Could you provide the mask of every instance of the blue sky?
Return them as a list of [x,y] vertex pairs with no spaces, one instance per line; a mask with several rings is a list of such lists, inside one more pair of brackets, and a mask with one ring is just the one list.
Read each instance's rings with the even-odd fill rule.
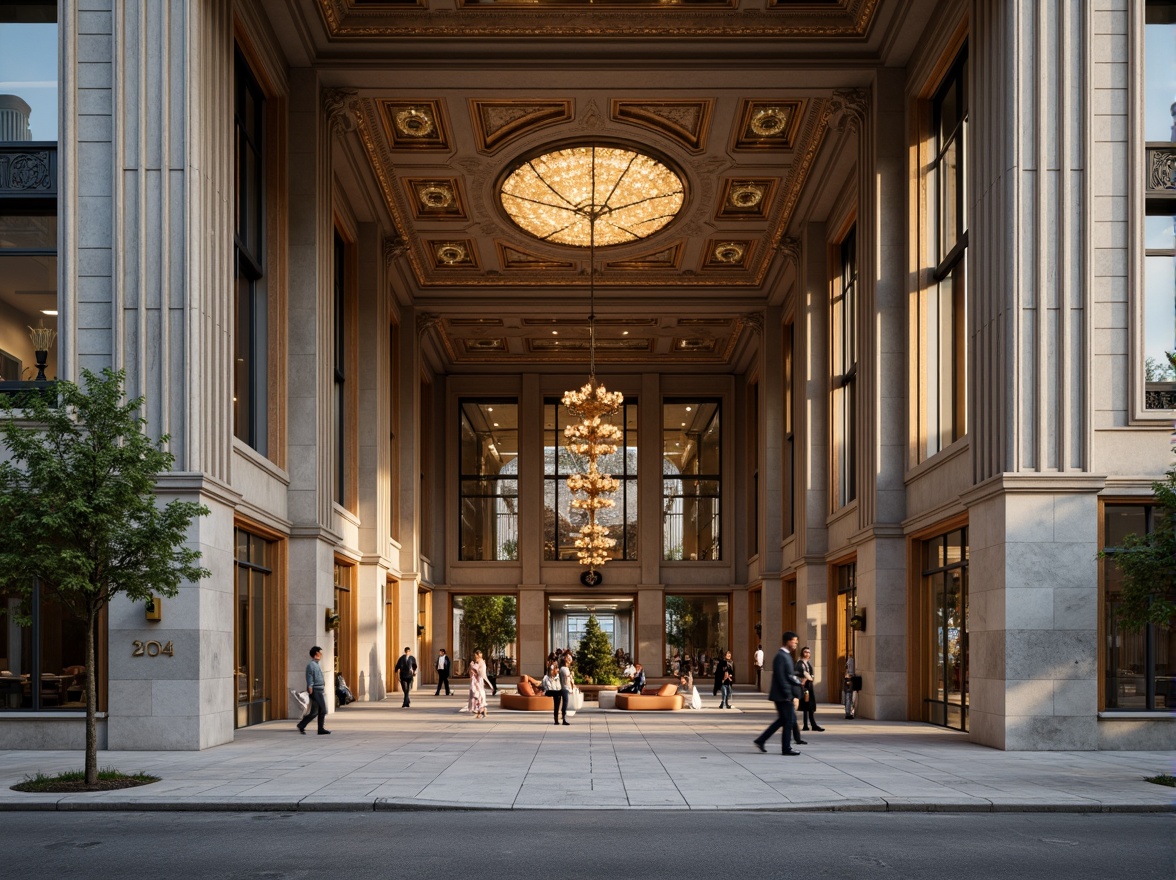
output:
[[57,135],[58,114],[57,59],[57,24],[20,24],[0,23],[0,94],[14,94],[25,100],[31,107],[30,125],[33,140],[56,141]]
[[1176,100],[1176,25],[1148,25],[1145,30],[1145,141],[1171,141],[1172,118],[1169,109]]

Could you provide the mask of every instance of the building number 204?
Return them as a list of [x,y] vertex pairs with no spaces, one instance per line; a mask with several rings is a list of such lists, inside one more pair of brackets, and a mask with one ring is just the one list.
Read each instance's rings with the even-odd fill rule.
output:
[[165,655],[170,657],[174,655],[173,643],[169,640],[165,645],[153,640],[144,642],[139,640],[134,640],[132,643],[133,647],[132,656],[139,657],[146,656],[153,657]]

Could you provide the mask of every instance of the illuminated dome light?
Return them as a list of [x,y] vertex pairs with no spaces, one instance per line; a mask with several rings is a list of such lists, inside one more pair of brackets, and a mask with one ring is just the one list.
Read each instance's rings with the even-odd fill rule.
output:
[[684,185],[679,175],[655,158],[626,148],[587,145],[561,149],[529,160],[519,165],[503,183],[499,194],[504,210],[521,229],[545,241],[579,247],[590,247],[594,235],[596,245],[614,245],[646,238],[666,226],[678,214],[684,203]]

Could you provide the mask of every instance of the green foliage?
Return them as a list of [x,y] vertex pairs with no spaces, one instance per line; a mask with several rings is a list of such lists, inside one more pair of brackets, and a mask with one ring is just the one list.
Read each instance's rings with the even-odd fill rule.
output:
[[[69,381],[57,381],[42,394],[23,396],[19,417],[8,400],[0,426],[0,444],[6,447],[11,459],[0,463],[0,591],[23,597],[18,623],[29,624],[28,602],[36,581],[43,597],[52,599],[86,624],[85,668],[95,670],[95,635],[100,612],[117,595],[142,603],[155,594],[175,597],[183,580],[197,581],[211,574],[198,565],[201,553],[184,545],[191,522],[209,511],[197,503],[174,500],[162,506],[156,502],[156,478],[171,469],[175,458],[166,450],[167,435],[154,442],[145,434],[146,420],[138,415],[144,399],[123,400],[124,373],[106,369],[99,375],[83,370],[85,389]],[[95,675],[86,675],[86,785],[98,784]]]
[[1169,774],[1160,774],[1153,776],[1143,778],[1147,781],[1156,784],[1172,787],[1176,787],[1176,777]]
[[140,786],[160,781],[159,777],[142,772],[126,774],[114,768],[106,767],[97,771],[96,786],[87,785],[85,770],[66,771],[51,775],[38,772],[31,776],[26,775],[24,781],[12,786],[12,790],[26,792],[61,792],[80,791],[95,788],[110,790]]
[[462,607],[463,611],[462,624],[471,649],[481,649],[487,657],[497,655],[517,637],[517,602],[513,596],[464,596]]
[[43,590],[83,620],[121,593],[138,602],[152,595],[175,596],[182,580],[199,580],[210,573],[197,565],[201,553],[183,545],[190,522],[209,511],[200,505],[176,500],[159,507],[154,493],[156,477],[170,469],[175,458],[166,450],[167,436],[154,443],[144,434],[145,420],[137,415],[143,398],[122,402],[124,373],[104,370],[99,377],[85,370],[85,389],[66,381],[57,382],[58,406],[41,396],[25,399],[24,425],[8,407],[0,427],[0,436],[12,459],[0,464],[0,589],[28,596],[35,577]]
[[1100,553],[1101,558],[1111,557],[1122,574],[1122,586],[1116,610],[1119,622],[1128,629],[1141,628],[1150,624],[1171,627],[1176,619],[1176,464],[1167,472],[1165,480],[1153,483],[1156,502],[1153,531],[1145,535],[1127,535],[1120,546]]
[[577,670],[585,683],[594,684],[618,684],[622,680],[608,636],[601,628],[595,616],[591,615],[586,623],[584,633],[575,652]]

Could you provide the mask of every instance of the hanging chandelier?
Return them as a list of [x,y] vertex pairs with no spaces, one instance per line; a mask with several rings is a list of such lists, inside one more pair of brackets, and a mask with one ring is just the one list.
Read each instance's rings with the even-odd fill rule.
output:
[[589,248],[589,382],[564,394],[561,402],[579,421],[565,428],[565,447],[587,466],[567,479],[572,508],[586,513],[587,519],[574,542],[579,562],[588,569],[581,580],[590,585],[599,582],[594,571],[608,562],[616,543],[606,526],[597,521],[597,512],[617,506],[611,496],[620,488],[620,481],[599,469],[600,458],[615,453],[624,433],[608,419],[623,406],[623,394],[609,391],[595,376],[595,311],[594,306],[595,248],[640,240],[664,228],[680,212],[686,198],[682,178],[663,161],[622,146],[583,144],[558,149],[520,162],[501,184],[499,197],[506,214],[523,230],[545,242]]
[[610,496],[619,489],[619,481],[609,474],[599,472],[599,457],[614,454],[624,434],[608,420],[624,404],[621,392],[610,392],[595,377],[595,324],[594,291],[596,223],[608,211],[607,204],[597,204],[596,148],[591,146],[588,158],[589,198],[580,201],[574,213],[587,222],[589,251],[589,381],[579,389],[567,391],[562,398],[563,405],[581,421],[565,428],[565,446],[574,455],[587,460],[587,469],[568,476],[567,485],[572,494],[571,507],[587,513],[587,521],[581,528],[575,542],[579,563],[592,572],[606,564],[616,543],[608,534],[608,527],[597,522],[597,511],[615,507],[616,501]]

